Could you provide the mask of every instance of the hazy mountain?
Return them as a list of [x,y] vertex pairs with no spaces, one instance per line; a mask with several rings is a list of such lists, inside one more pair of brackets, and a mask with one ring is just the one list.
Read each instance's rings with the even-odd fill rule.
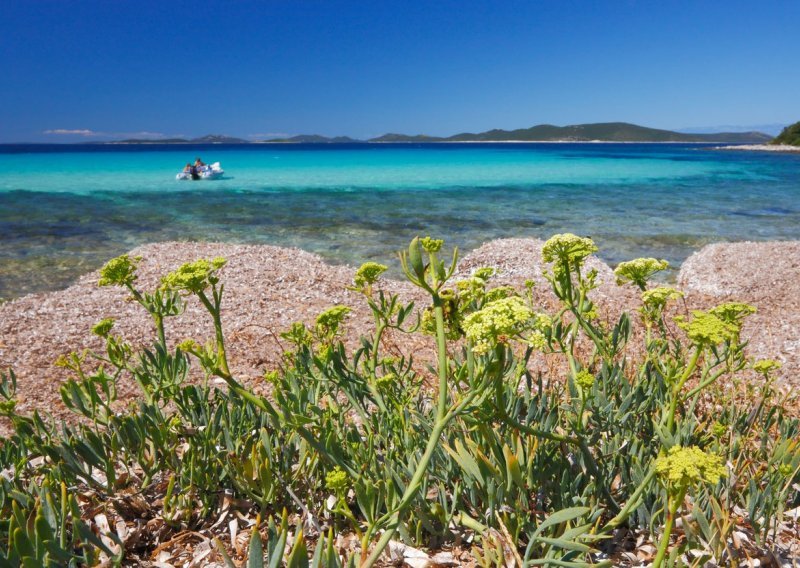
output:
[[156,139],[127,139],[118,141],[106,142],[104,144],[246,144],[250,143],[249,141],[239,138],[216,134],[210,134],[201,137],[190,139],[178,138]]
[[280,138],[264,140],[260,143],[309,143],[314,144],[318,143],[322,144],[331,143],[358,143],[363,141],[351,138],[346,136],[328,137],[317,135],[298,135],[287,138]]
[[[649,128],[628,123],[612,122],[559,126],[544,124],[525,129],[507,130],[495,129],[480,133],[462,133],[447,137],[438,137],[421,134],[413,135],[390,133],[368,140],[373,143],[478,142],[517,141],[533,142],[564,141],[582,142],[589,141],[622,142],[703,142],[733,144],[755,144],[766,143],[772,140],[772,136],[759,132],[688,133]],[[221,135],[208,135],[199,138],[187,139],[132,139],[111,143],[140,144],[249,144],[253,142],[239,138]],[[291,137],[259,141],[258,143],[295,143],[314,144],[357,143],[363,141],[344,136],[330,137],[313,134],[305,134]]]
[[417,142],[417,143],[446,141],[446,138],[436,137],[425,135],[408,135],[393,133],[388,133],[378,137],[367,140],[370,142]]
[[202,137],[191,139],[190,142],[194,144],[246,144],[250,143],[248,140],[224,135],[210,134]]
[[749,125],[728,125],[708,126],[688,127],[675,130],[680,133],[695,134],[705,134],[725,132],[730,133],[755,132],[760,132],[774,136],[778,135],[786,125],[785,123],[773,123],[769,124]]
[[164,139],[128,139],[106,142],[99,142],[95,141],[83,142],[85,144],[162,144],[189,144],[191,140],[180,138],[166,138]]

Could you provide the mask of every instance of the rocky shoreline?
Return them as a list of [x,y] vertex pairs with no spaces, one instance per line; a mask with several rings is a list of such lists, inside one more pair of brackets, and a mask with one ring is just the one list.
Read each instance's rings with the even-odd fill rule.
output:
[[[352,283],[354,267],[327,265],[319,256],[296,249],[267,246],[172,242],[145,245],[130,252],[141,257],[138,285],[145,290],[156,287],[160,277],[181,264],[198,258],[227,257],[228,263],[221,273],[224,280],[223,323],[228,342],[233,373],[257,388],[265,369],[277,369],[284,348],[278,335],[296,321],[313,322],[317,314],[334,304],[348,305],[354,310],[348,322],[349,341],[356,346],[359,335],[370,329],[370,312],[360,296],[346,288]],[[66,290],[26,296],[0,305],[0,369],[14,368],[18,381],[19,408],[24,411],[45,410],[58,417],[65,415],[57,388],[69,375],[52,363],[65,352],[102,348],[102,342],[89,331],[101,318],[114,317],[118,321],[115,331],[134,344],[146,343],[154,336],[151,322],[138,304],[127,301],[125,290],[97,286],[98,273],[87,274]],[[786,242],[713,244],[697,252],[682,265],[676,285],[686,296],[678,311],[710,307],[724,301],[737,300],[754,304],[759,311],[749,318],[743,330],[750,356],[781,361],[780,382],[790,392],[800,384],[800,242]],[[478,266],[492,266],[501,269],[495,283],[522,287],[527,279],[536,281],[536,298],[545,310],[556,305],[542,274],[545,268],[540,253],[543,242],[536,239],[505,239],[492,241],[465,255],[459,262],[459,277],[467,276]],[[593,257],[589,264],[599,271],[596,299],[609,322],[624,310],[633,311],[639,307],[639,295],[633,288],[616,286],[611,267]],[[190,301],[183,315],[168,322],[168,337],[174,344],[188,338],[203,342],[213,335],[211,322],[199,305]],[[407,282],[384,279],[383,288],[424,306],[422,294]],[[422,359],[431,351],[424,336],[393,338]],[[120,400],[136,400],[136,386],[120,385]]]
[[783,144],[769,145],[771,144],[757,144],[753,145],[731,145],[714,147],[713,150],[729,150],[752,151],[774,152],[781,153],[800,153],[800,146],[796,146]]

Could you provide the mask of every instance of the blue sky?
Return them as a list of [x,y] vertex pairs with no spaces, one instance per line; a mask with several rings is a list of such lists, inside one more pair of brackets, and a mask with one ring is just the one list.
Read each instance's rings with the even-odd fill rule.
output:
[[620,120],[661,128],[784,124],[800,120],[800,76],[797,59],[800,49],[800,1],[523,1],[366,1],[308,0],[202,2],[6,0],[0,24],[0,142],[37,141],[62,142],[135,136],[195,136],[218,133],[255,138],[306,133],[368,137],[390,132],[447,135],[465,131]]

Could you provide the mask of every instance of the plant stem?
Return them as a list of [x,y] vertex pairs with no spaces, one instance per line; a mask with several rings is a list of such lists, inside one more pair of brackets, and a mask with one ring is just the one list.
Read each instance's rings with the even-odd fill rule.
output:
[[389,520],[390,525],[381,537],[373,551],[362,565],[362,568],[372,567],[395,534],[400,516],[416,495],[423,478],[427,471],[428,465],[440,442],[440,438],[444,430],[455,415],[447,412],[448,400],[448,370],[443,308],[441,297],[434,293],[433,298],[437,337],[439,388],[436,420],[424,453],[399,503],[392,512],[388,513],[378,521],[378,525]]
[[411,480],[404,493],[399,504],[393,510],[377,521],[376,526],[388,522],[389,526],[383,534],[370,555],[361,567],[366,568],[373,566],[380,556],[390,540],[394,537],[399,521],[399,516],[413,500],[426,473],[428,465],[440,442],[441,434],[454,416],[454,413],[446,413],[442,420],[437,420],[431,433],[427,446]]
[[378,364],[379,348],[382,337],[386,324],[382,321],[376,321],[376,326],[375,335],[372,353],[370,362],[371,366],[370,371],[374,374],[376,370]]
[[436,323],[437,341],[439,387],[437,413],[437,420],[442,420],[446,412],[448,396],[448,386],[447,382],[448,376],[446,341],[444,326],[444,318],[442,301],[438,294],[433,297],[434,307],[434,311]]
[[605,533],[616,528],[626,521],[630,515],[633,509],[639,506],[641,496],[653,480],[656,474],[655,468],[651,467],[647,474],[640,483],[637,488],[627,501],[625,505],[616,516],[612,519],[601,529],[600,533]]
[[694,371],[697,365],[702,349],[697,345],[688,366],[673,390],[672,397],[667,418],[667,431],[672,432],[674,422],[674,418],[677,408],[678,401],[681,399],[680,392],[685,383]]
[[[225,347],[219,307],[219,303],[217,300],[216,305],[212,304],[203,291],[197,293],[199,298],[208,311],[212,315],[215,331],[218,361],[219,370],[226,375],[230,376]],[[215,293],[215,300],[217,299]]]
[[653,562],[651,568],[660,568],[666,554],[669,544],[671,532],[673,528],[677,511],[685,495],[685,489],[674,499],[668,499],[667,514],[666,522],[656,557]]

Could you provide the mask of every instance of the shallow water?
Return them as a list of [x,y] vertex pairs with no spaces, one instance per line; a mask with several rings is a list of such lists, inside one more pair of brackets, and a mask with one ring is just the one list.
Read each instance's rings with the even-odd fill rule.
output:
[[[467,250],[497,237],[532,236],[543,238],[565,231],[592,236],[601,248],[600,255],[610,263],[643,255],[665,257],[675,266],[702,245],[716,241],[800,239],[800,156],[713,150],[697,145],[597,144],[533,144],[371,145],[131,146],[0,146],[0,297],[9,298],[36,291],[59,289],[106,260],[143,243],[167,240],[203,240],[299,246],[335,262],[359,263],[369,259],[393,263],[392,256],[416,234],[431,234]],[[227,176],[215,181],[179,182],[173,178],[182,165],[196,156],[222,163]]]

